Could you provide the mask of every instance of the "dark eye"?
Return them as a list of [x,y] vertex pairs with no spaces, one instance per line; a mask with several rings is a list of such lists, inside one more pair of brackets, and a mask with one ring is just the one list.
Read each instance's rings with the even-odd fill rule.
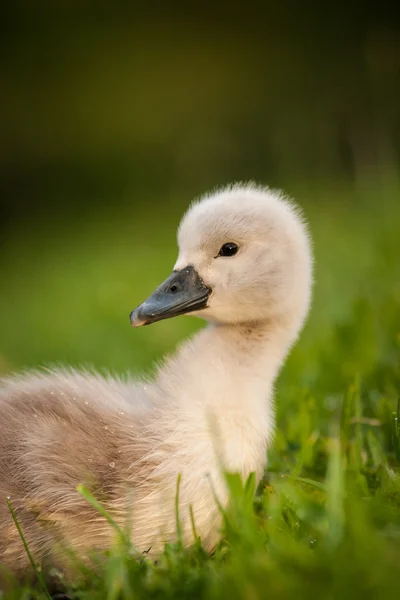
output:
[[230,243],[225,243],[221,248],[219,252],[218,256],[230,257],[235,255],[237,252],[239,248],[238,248],[237,244],[236,244],[232,242],[228,242]]

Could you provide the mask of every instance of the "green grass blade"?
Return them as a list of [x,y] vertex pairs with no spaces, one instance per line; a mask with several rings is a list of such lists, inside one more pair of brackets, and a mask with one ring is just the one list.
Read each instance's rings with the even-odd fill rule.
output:
[[288,479],[293,479],[293,480],[310,486],[322,491],[326,492],[327,488],[326,483],[321,482],[313,480],[308,478],[302,477],[295,477],[287,476]]
[[175,504],[175,509],[176,529],[178,545],[182,547],[183,545],[182,524],[180,519],[179,500],[180,494],[181,474],[178,474],[176,487]]
[[338,427],[336,424],[332,429],[331,445],[326,482],[327,500],[326,511],[328,524],[327,541],[328,545],[332,548],[337,546],[342,539],[344,530],[345,517],[343,501],[344,501],[344,469],[343,456]]
[[193,508],[192,504],[190,504],[189,509],[190,518],[191,522],[192,531],[195,544],[199,544],[200,540],[199,536],[198,535],[195,523],[195,520]]
[[396,458],[400,462],[400,396],[397,404],[397,411],[393,413],[392,418],[392,441]]
[[76,488],[77,492],[90,504],[95,508],[97,512],[103,516],[117,533],[121,540],[122,540],[126,543],[129,543],[124,531],[122,530],[109,513],[98,501],[91,493],[83,484],[79,484]]
[[11,499],[7,496],[7,504],[11,514],[12,518],[17,529],[21,539],[30,562],[39,583],[47,599],[51,600],[51,597],[40,571],[35,563],[23,533],[15,512],[12,506]]

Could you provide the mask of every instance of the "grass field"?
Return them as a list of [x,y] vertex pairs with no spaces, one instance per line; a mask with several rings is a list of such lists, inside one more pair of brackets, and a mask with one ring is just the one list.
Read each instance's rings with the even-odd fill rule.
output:
[[[194,547],[184,550],[179,543],[167,548],[156,565],[146,558],[137,562],[127,540],[119,536],[100,574],[84,572],[69,597],[90,599],[167,598],[241,599],[272,598],[381,598],[387,600],[400,597],[400,416],[397,405],[400,394],[400,195],[395,183],[388,185],[366,185],[356,192],[344,188],[325,193],[300,188],[295,190],[310,222],[316,259],[314,303],[308,324],[283,370],[276,387],[277,430],[265,477],[253,503],[252,482],[244,486],[233,475],[228,479],[232,490],[232,504],[225,514],[222,541],[212,557],[207,555],[194,535]],[[179,198],[170,206],[158,207],[157,226],[150,210],[123,210],[86,216],[78,223],[67,217],[59,224],[42,220],[40,227],[13,231],[4,241],[0,264],[3,281],[0,296],[0,372],[51,363],[89,364],[118,372],[150,370],[153,360],[172,350],[177,342],[202,324],[186,316],[134,332],[128,325],[128,314],[170,271],[175,257],[174,230],[187,199]],[[17,587],[6,598],[29,598],[29,592]],[[34,591],[32,597],[45,598],[45,591]]]

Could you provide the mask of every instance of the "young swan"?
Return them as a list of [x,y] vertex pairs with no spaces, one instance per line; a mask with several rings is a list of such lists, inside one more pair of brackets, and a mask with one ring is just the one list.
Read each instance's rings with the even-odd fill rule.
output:
[[206,548],[212,549],[218,538],[220,519],[214,493],[223,504],[228,500],[221,468],[247,475],[254,470],[260,479],[266,463],[266,449],[272,438],[274,423],[272,392],[275,377],[301,328],[309,308],[312,277],[312,260],[307,230],[296,208],[278,193],[252,185],[228,187],[207,196],[191,206],[178,229],[179,255],[172,275],[130,317],[134,327],[190,312],[209,321],[209,325],[181,347],[159,370],[153,382],[135,383],[70,372],[18,376],[5,381],[0,396],[0,562],[21,573],[29,563],[5,501],[9,496],[34,558],[45,565],[64,565],[63,547],[73,548],[84,558],[89,549],[102,549],[108,546],[112,532],[106,521],[76,492],[76,485],[83,482],[122,526],[130,518],[132,539],[137,549],[157,552],[175,536],[175,498],[178,473],[181,477],[179,500],[184,544],[193,542],[190,511],[192,505],[197,530]]

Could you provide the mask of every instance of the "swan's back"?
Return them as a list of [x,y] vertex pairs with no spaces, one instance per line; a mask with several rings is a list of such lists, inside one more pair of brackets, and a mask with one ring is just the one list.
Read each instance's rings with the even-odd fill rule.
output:
[[[142,392],[140,386],[134,387],[112,379],[106,380],[98,376],[61,371],[50,374],[36,374],[8,379],[0,389],[0,499],[0,524],[2,531],[0,538],[0,560],[12,565],[16,570],[25,568],[27,561],[18,532],[11,518],[5,498],[9,497],[23,528],[29,546],[34,555],[49,558],[54,565],[54,544],[61,526],[69,535],[62,541],[76,548],[105,547],[109,537],[109,529],[96,512],[76,491],[76,486],[81,482],[106,506],[112,506],[122,498],[128,480],[138,487],[145,475],[139,461],[148,450],[141,422],[149,407],[147,399]],[[3,533],[4,522],[8,524]]]

